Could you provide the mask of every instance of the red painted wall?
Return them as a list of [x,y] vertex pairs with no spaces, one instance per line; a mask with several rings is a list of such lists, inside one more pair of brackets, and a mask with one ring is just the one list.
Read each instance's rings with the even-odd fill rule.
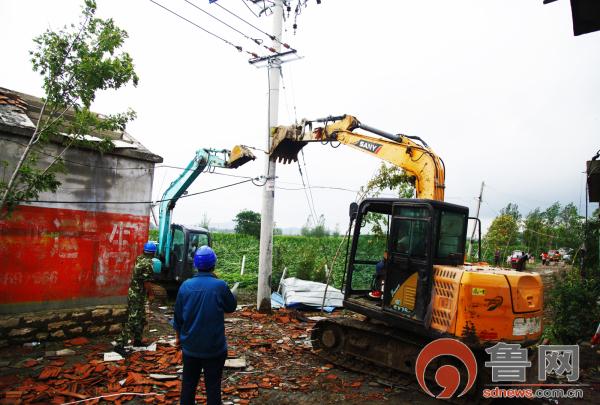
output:
[[147,241],[149,217],[114,213],[25,206],[20,206],[9,219],[0,222],[0,304],[8,304],[68,300],[83,298],[96,298],[126,295],[135,259],[143,250],[143,243]]

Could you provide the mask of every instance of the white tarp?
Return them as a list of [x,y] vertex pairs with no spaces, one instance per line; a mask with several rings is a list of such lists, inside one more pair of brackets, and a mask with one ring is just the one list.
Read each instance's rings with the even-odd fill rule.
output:
[[[306,305],[320,308],[323,303],[323,297],[325,290],[326,284],[312,281],[303,280],[292,277],[284,279],[281,285],[281,291],[286,307],[291,307],[299,305]],[[329,286],[326,293],[325,307],[343,307],[343,295],[340,290]]]

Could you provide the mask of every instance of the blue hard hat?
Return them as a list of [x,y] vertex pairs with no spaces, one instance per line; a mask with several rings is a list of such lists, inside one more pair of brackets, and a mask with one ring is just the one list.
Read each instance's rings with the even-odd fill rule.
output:
[[217,257],[213,249],[205,245],[198,248],[195,253],[194,258],[194,267],[200,271],[207,270],[211,270],[216,266]]
[[157,248],[156,244],[153,242],[146,242],[143,249],[144,251],[144,253],[150,253],[154,254],[156,252]]

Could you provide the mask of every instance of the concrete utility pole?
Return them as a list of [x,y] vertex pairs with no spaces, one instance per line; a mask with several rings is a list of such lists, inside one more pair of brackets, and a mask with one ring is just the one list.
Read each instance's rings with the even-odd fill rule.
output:
[[[472,241],[474,237],[478,224],[478,221],[475,221],[472,232],[468,250],[467,257],[471,257],[472,247]],[[479,219],[480,207],[482,201],[482,197],[484,186],[484,182],[482,182],[480,192],[478,199],[478,203],[476,213],[476,218]]]
[[[265,168],[266,181],[263,191],[261,219],[258,284],[257,297],[257,310],[263,313],[271,311],[271,303],[270,299],[271,291],[273,232],[274,207],[276,162],[267,157]],[[271,150],[271,128],[277,126],[278,120],[279,91],[281,72],[281,61],[277,58],[271,58],[268,65],[269,89],[269,124],[267,142],[267,151]],[[283,21],[283,0],[274,0],[273,11],[273,23],[272,34],[277,39],[272,41],[272,47],[280,53]]]

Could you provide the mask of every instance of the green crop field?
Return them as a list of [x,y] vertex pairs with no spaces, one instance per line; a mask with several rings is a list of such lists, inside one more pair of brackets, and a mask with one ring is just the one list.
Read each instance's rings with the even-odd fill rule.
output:
[[[346,240],[342,237],[274,236],[272,288],[276,288],[284,268],[287,268],[287,277],[293,276],[298,278],[319,281],[325,281],[325,264],[330,268],[339,247],[339,253],[333,267],[334,271],[332,281],[335,287],[340,288],[342,282],[346,248]],[[244,288],[256,288],[258,273],[259,241],[255,238],[246,235],[213,233],[213,247],[218,257],[216,273],[229,283],[239,281]],[[385,245],[382,239],[370,236],[362,237],[358,247],[359,255],[363,259],[379,261]],[[374,271],[374,266],[369,266],[361,273],[362,285],[370,285]],[[244,275],[240,276],[241,263],[244,255],[246,256]]]
[[[330,268],[333,262],[333,273],[331,284],[340,289],[344,271],[346,248],[346,239],[341,236],[318,237],[300,236],[274,236],[273,243],[273,262],[272,287],[276,289],[284,269],[287,268],[286,277],[297,277],[303,279],[325,282],[325,264]],[[215,273],[230,284],[237,282],[247,290],[256,290],[258,277],[259,241],[255,237],[241,234],[217,233],[212,233],[212,246],[218,256],[218,260]],[[385,245],[384,238],[379,238],[372,236],[362,236],[359,242],[357,259],[379,261]],[[356,279],[353,284],[357,283],[366,288],[370,285],[374,272],[374,266],[363,265],[359,272],[354,274]],[[244,274],[240,275],[242,260],[245,255],[245,263]],[[158,238],[151,233],[150,238]],[[339,248],[339,253],[333,261]]]
[[[326,263],[330,266],[337,249],[343,241],[343,237],[325,237],[319,238],[299,236],[275,236],[273,243],[273,270],[272,285],[276,288],[284,268],[287,267],[287,276],[294,276],[305,279],[324,281],[325,276],[324,267]],[[256,288],[258,276],[259,242],[256,238],[246,235],[233,234],[213,233],[213,247],[218,257],[218,262],[216,270],[217,275],[230,283],[239,281],[244,288]],[[339,286],[342,276],[346,246],[344,242],[334,266],[334,285]],[[241,263],[244,255],[246,255],[244,275],[240,276]]]

